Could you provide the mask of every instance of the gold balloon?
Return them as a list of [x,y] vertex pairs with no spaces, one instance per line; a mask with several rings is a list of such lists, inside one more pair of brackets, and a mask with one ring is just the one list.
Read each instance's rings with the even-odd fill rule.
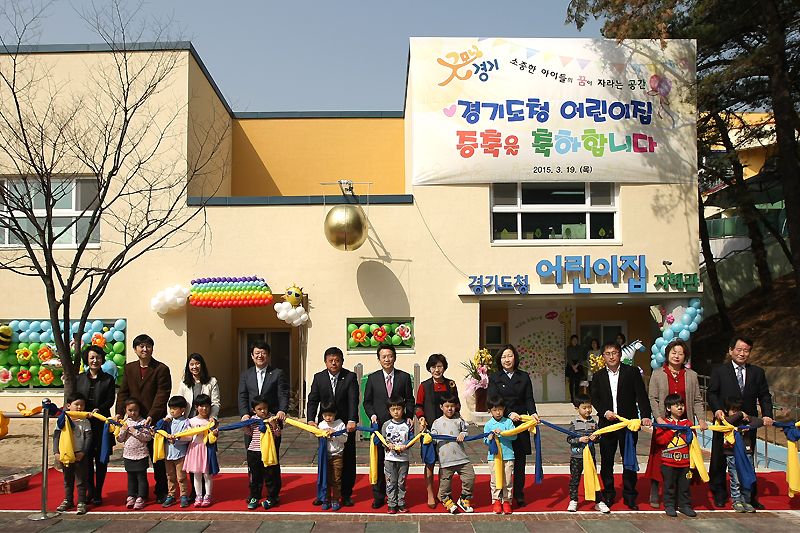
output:
[[326,238],[331,245],[335,248],[342,251],[350,251],[355,250],[362,246],[366,240],[368,235],[368,230],[367,221],[362,209],[353,205],[339,205],[334,207],[328,212],[324,224],[324,230]]

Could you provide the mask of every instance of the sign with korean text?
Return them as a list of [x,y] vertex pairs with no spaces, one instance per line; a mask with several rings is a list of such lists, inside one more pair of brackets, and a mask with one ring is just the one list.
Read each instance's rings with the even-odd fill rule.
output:
[[416,185],[470,183],[552,181],[588,181],[658,183],[692,182],[697,176],[696,137],[696,111],[689,90],[695,79],[696,44],[690,40],[669,40],[665,49],[647,40],[631,40],[621,43],[600,39],[540,39],[412,38],[406,108],[406,135],[412,181]]

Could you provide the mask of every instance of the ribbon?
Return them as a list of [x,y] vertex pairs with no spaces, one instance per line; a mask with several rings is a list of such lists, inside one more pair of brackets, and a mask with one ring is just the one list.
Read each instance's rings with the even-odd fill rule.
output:
[[[326,501],[327,497],[328,481],[327,477],[328,473],[327,464],[327,456],[328,434],[319,437],[318,462],[317,500]],[[342,429],[331,433],[330,437],[339,436],[346,433],[346,429]]]
[[701,479],[705,482],[709,482],[709,476],[706,470],[700,446],[694,432],[695,430],[700,429],[700,426],[688,426],[673,424],[663,424],[653,423],[653,427],[669,430],[685,432],[686,434],[685,440],[689,447],[690,469],[696,470]]
[[155,432],[153,438],[153,462],[154,464],[159,461],[166,458],[166,442],[171,433],[171,422],[167,422],[163,419],[158,421],[155,427]]
[[262,462],[265,467],[273,466],[278,464],[278,459],[275,445],[274,438],[270,424],[266,421],[262,420],[259,429],[260,433],[261,431],[260,444]]
[[745,430],[754,429],[749,426],[733,426],[724,419],[715,421],[714,425],[708,427],[711,431],[723,432],[725,440],[729,443],[733,442],[733,449],[736,469],[741,486],[749,491],[756,480],[754,467],[746,452],[740,432]]
[[786,478],[788,486],[789,497],[792,498],[796,494],[800,493],[800,462],[798,459],[798,448],[797,443],[800,438],[800,422],[793,423],[779,422],[773,422],[773,425],[782,429],[787,439],[787,451]]
[[637,419],[627,419],[618,415],[617,417],[620,422],[599,429],[592,434],[596,435],[600,435],[627,428],[628,430],[625,436],[623,459],[623,469],[639,472],[639,467],[636,455],[636,447],[634,442],[633,433],[641,430],[641,420]]
[[62,464],[66,466],[76,461],[74,447],[74,438],[72,430],[72,421],[66,414],[66,412],[62,412],[58,417],[56,427],[62,431],[59,440],[59,459]]
[[[594,444],[592,441],[585,443],[581,443],[583,446],[582,456],[583,462],[583,476],[584,496],[586,501],[596,501],[596,493],[602,490],[602,485],[596,467],[593,454]],[[573,437],[581,437],[585,436],[540,419],[540,423],[551,428]]]
[[[48,409],[49,414],[58,414],[56,427],[62,431],[59,441],[59,448],[60,462],[65,465],[75,462],[74,437],[72,430],[72,418],[78,419],[81,418],[85,419],[91,417],[96,418],[104,422],[105,426],[108,430],[102,437],[98,435],[98,438],[104,438],[101,447],[101,461],[107,464],[114,444],[114,439],[119,430],[111,427],[112,425],[121,426],[116,420],[104,416],[98,413],[88,412],[63,411],[52,405]],[[35,415],[43,410],[41,407],[30,411],[36,411]]]

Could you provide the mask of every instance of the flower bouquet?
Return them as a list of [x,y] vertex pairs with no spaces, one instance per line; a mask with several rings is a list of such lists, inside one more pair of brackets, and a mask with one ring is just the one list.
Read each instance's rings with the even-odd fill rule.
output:
[[461,362],[462,366],[467,370],[467,374],[464,379],[465,395],[470,396],[474,395],[478,389],[486,389],[488,386],[488,374],[497,370],[493,355],[485,348],[480,350],[473,356],[472,360]]

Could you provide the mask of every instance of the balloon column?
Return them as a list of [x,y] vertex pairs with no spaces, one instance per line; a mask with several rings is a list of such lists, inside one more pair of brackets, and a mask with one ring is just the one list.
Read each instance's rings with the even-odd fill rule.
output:
[[[1,344],[6,348],[0,350],[0,387],[62,387],[62,366],[54,340],[52,324],[48,321],[11,320],[9,324],[0,328],[9,338],[8,344]],[[121,374],[121,368],[125,363],[125,340],[127,324],[123,318],[115,321],[89,320],[85,324],[81,338],[82,344],[91,344],[101,347],[105,353],[106,362],[103,367],[105,371],[115,377]],[[79,321],[74,321],[65,328],[74,336],[79,333]],[[74,343],[70,352],[75,353]],[[121,385],[121,376],[116,382]]]
[[691,333],[695,332],[698,326],[702,321],[702,317],[704,309],[699,298],[691,298],[689,305],[684,311],[678,319],[674,314],[667,314],[664,310],[661,315],[666,315],[661,326],[662,336],[656,339],[654,344],[651,348],[651,368],[655,369],[664,365],[666,358],[665,350],[667,345],[673,340],[678,338],[688,342]]
[[304,295],[301,287],[293,286],[287,289],[286,293],[283,297],[285,301],[277,303],[274,306],[278,319],[282,320],[291,325],[297,327],[307,322],[309,317],[306,311],[301,304]]
[[273,296],[269,287],[263,278],[252,276],[243,278],[229,277],[201,278],[191,281],[192,286],[189,301],[192,306],[219,308],[246,307],[258,307],[271,305],[273,301]]
[[186,304],[191,292],[189,288],[184,288],[179,284],[172,287],[168,287],[163,290],[158,292],[156,296],[151,299],[151,309],[159,314],[166,314],[171,309],[178,309]]

